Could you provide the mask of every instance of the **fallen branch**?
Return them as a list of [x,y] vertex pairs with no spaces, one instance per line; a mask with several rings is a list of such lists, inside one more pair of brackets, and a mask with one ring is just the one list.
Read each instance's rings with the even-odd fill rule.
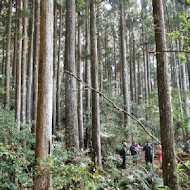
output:
[[124,113],[130,117],[132,119],[138,123],[149,136],[155,140],[160,144],[160,142],[154,135],[150,133],[146,127],[136,118],[134,116],[127,112],[123,109],[119,107],[104,94],[102,92],[95,89],[88,84],[86,83],[82,80],[76,76],[72,73],[66,70],[64,71],[69,74],[82,83],[84,86],[89,88],[99,94],[110,103],[111,103],[113,107],[119,111]]
[[155,54],[159,54],[164,52],[168,53],[166,52],[171,53],[190,53],[190,51],[176,50],[167,50],[163,51],[149,51],[150,54],[153,54],[151,53]]
[[[74,78],[80,82],[86,87],[99,94],[111,104],[112,104],[113,107],[119,111],[123,112],[124,113],[129,116],[129,117],[135,121],[140,125],[147,135],[151,137],[151,138],[155,140],[160,144],[162,143],[154,136],[154,135],[150,133],[146,127],[136,118],[134,116],[127,112],[123,109],[119,107],[111,100],[104,94],[101,91],[97,90],[89,85],[89,84],[86,83],[78,77],[76,76],[72,73],[66,70],[64,72],[69,74],[74,77]],[[190,168],[186,166],[180,158],[176,156],[177,160],[182,163],[182,165],[186,167],[189,171],[190,169]]]

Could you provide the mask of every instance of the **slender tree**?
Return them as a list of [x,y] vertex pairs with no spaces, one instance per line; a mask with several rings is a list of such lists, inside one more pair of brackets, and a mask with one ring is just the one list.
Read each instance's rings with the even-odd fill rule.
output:
[[42,175],[37,176],[34,180],[34,190],[43,190],[41,189],[48,190],[50,187],[50,178],[47,174],[43,173],[43,167],[40,163],[39,159],[45,158],[51,153],[52,145],[52,104],[53,82],[53,0],[41,0],[40,5],[40,40],[39,65],[38,100],[37,113],[36,142],[35,153],[36,163],[37,169],[42,172]]
[[16,68],[17,62],[16,64],[17,60],[17,49],[18,41],[17,43],[18,39],[18,1],[15,2],[16,8],[15,18],[16,17],[15,23],[15,27],[14,30],[15,28],[14,39],[14,53],[13,62],[12,71],[12,75],[14,78],[15,80],[16,78]]
[[[175,144],[174,139],[173,122],[171,104],[171,97],[169,85],[168,64],[167,55],[164,51],[160,53],[156,54],[157,62],[157,70],[158,92],[159,100],[160,122],[160,127],[161,139],[163,155],[163,172],[164,184],[168,186],[172,189],[178,190],[179,189],[177,176],[175,171],[176,169],[176,165]],[[162,0],[152,0],[153,11],[154,25],[155,35],[156,47],[156,51],[162,51],[166,50],[166,36],[164,18],[163,4]]]
[[[83,86],[80,81],[78,84],[78,120],[79,136],[79,144],[80,148],[84,148],[84,139],[83,122]],[[78,73],[78,77],[82,79],[82,57],[81,52],[82,54],[81,41],[81,13],[79,10],[78,15],[78,68],[77,66]]]
[[5,105],[8,106],[9,106],[10,102],[10,62],[11,54],[10,56],[11,44],[11,32],[12,26],[11,28],[12,24],[11,26],[12,18],[12,0],[9,0],[9,14],[8,19],[7,36],[7,40],[6,57],[6,69],[5,86]]
[[57,73],[57,90],[56,94],[57,98],[55,99],[57,99],[56,104],[56,126],[59,127],[60,123],[60,96],[61,74],[61,51],[62,39],[61,41],[62,36],[62,32],[63,20],[62,22],[63,14],[63,8],[61,4],[60,7],[60,14],[59,19],[60,17],[59,32],[59,42],[58,57]]
[[18,15],[18,38],[17,51],[16,64],[17,62],[16,69],[16,99],[15,104],[16,102],[15,108],[16,106],[15,116],[17,128],[18,132],[20,130],[21,108],[21,69],[22,51],[22,15],[23,1],[21,0],[19,0],[17,5]]
[[[65,108],[66,128],[65,130],[66,146],[68,149],[73,148],[79,149],[79,143],[78,126],[77,105],[76,83],[76,79],[73,78],[73,77],[66,73],[65,76],[67,80],[65,82],[65,104],[66,102]],[[74,74],[76,74],[75,58],[75,12],[76,14],[75,0],[66,0],[66,29],[65,56],[65,70],[66,70]]]
[[[28,16],[29,15],[25,14],[23,20],[23,40],[22,57],[22,87],[21,91],[22,95],[21,104],[21,120],[25,125],[26,121],[26,95],[27,91],[26,86],[27,68],[27,60],[28,44]],[[24,9],[27,10],[28,8],[28,0],[24,0]]]
[[40,4],[38,0],[35,0],[35,20],[34,33],[34,37],[33,54],[33,100],[32,119],[35,122],[32,128],[32,132],[35,132],[36,128],[37,114],[37,110],[38,92],[38,67],[39,51],[39,47],[40,37],[39,39],[40,33]]
[[[90,56],[90,24],[89,15],[86,21],[86,46],[87,52],[85,68],[85,79],[86,83],[91,85],[91,71]],[[91,91],[89,88],[85,91],[86,93],[85,95],[86,101],[85,107],[86,111],[86,119],[88,122],[89,124],[90,118],[91,102]],[[88,125],[86,126],[85,135],[85,148],[87,148],[89,144],[90,138],[90,125]],[[87,0],[87,9],[89,12],[90,4],[90,0]]]
[[53,60],[53,71],[54,69],[53,74],[54,72],[53,77],[53,122],[52,120],[53,124],[53,134],[55,134],[56,126],[56,104],[57,100],[56,100],[57,82],[57,54],[58,53],[57,48],[57,23],[58,17],[57,19],[58,13],[57,15],[58,11],[57,6],[58,6],[57,4],[57,0],[54,0],[54,43]]
[[[124,106],[125,112],[126,110],[129,114],[130,107],[129,100],[129,85],[128,78],[129,80],[128,71],[128,64],[126,56],[126,29],[125,12],[125,5],[124,0],[122,0],[120,1],[121,11],[120,15],[121,29],[121,55],[122,73],[123,78],[122,76],[123,81],[122,82],[123,86],[123,90]],[[127,125],[129,124],[129,118],[125,113],[124,115],[124,124]]]
[[[93,91],[92,94],[92,159],[96,166],[102,166],[101,157],[101,148],[100,129],[100,117],[99,98],[99,94]],[[95,4],[95,0],[91,0],[90,3],[90,29],[91,49],[91,64],[92,62],[91,75],[92,87],[98,90],[99,90],[98,72],[98,68],[97,49],[96,28],[96,17]]]
[[[32,17],[31,19],[30,17],[29,32],[29,42],[28,59],[28,77],[27,94],[27,103],[26,118],[27,124],[30,120],[31,122],[32,114],[32,103],[33,103],[32,99],[33,95],[32,93],[33,77],[33,51],[34,35],[34,17]],[[33,0],[32,3],[32,13],[34,16],[35,12],[35,0]]]

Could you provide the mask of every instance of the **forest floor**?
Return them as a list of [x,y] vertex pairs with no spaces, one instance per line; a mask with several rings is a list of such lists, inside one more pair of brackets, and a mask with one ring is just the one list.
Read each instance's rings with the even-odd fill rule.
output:
[[[157,174],[161,179],[163,177],[162,170],[162,163],[158,161],[157,157],[154,157],[153,163],[154,165],[153,169],[155,174]],[[140,152],[139,163],[140,164],[144,166],[146,166],[145,157],[145,152],[141,150]]]

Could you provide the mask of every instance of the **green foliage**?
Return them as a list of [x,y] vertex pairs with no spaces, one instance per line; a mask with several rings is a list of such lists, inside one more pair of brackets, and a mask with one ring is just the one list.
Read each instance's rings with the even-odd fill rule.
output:
[[184,54],[180,53],[178,53],[178,56],[181,62],[181,66],[182,65],[187,61],[187,59]]
[[21,11],[22,15],[22,16],[27,17],[33,18],[33,15],[30,9],[24,7]]
[[[190,161],[185,162],[183,163],[187,166],[185,168],[184,165],[180,163],[177,164],[176,173],[179,177],[180,181],[180,183],[185,190],[186,188],[190,187],[190,177],[189,172],[190,168]],[[188,167],[189,169],[187,169]]]
[[76,0],[76,5],[77,9],[76,7],[77,11],[78,12],[79,12],[85,9],[86,5],[85,0]]
[[177,20],[177,22],[173,24],[178,25],[179,30],[172,31],[172,32],[167,35],[170,37],[170,38],[175,40],[176,39],[184,39],[180,41],[182,42],[182,50],[186,51],[190,51],[190,45],[189,47],[190,41],[190,21],[189,16],[188,14],[184,14],[183,12],[183,14],[177,13],[174,17],[173,19],[174,21]]
[[34,138],[30,131],[30,125],[23,125],[21,130],[19,133],[16,129],[14,121],[14,117],[13,112],[5,109],[0,109],[0,132],[1,130],[0,139],[0,169],[2,172],[0,176],[0,189],[18,189],[20,183],[25,187],[31,187],[33,182],[32,181],[32,167],[34,159],[34,151],[30,149],[34,144]]
[[71,152],[67,152],[63,144],[57,142],[53,145],[55,149],[54,154],[51,158],[47,158],[43,163],[45,170],[47,173],[51,173],[53,178],[53,187],[58,190],[61,189],[70,189],[74,190],[76,189],[87,190],[96,189],[95,186],[96,182],[99,180],[100,176],[99,171],[98,169],[92,172],[89,171],[89,166],[92,165],[90,159],[86,156],[86,152],[84,151],[79,152],[75,151]]

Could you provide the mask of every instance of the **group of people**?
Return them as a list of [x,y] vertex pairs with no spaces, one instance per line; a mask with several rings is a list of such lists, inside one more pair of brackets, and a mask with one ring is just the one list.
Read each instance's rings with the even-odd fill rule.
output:
[[[138,144],[136,141],[133,141],[128,151],[127,147],[127,143],[125,142],[123,143],[123,147],[121,152],[120,155],[121,156],[123,161],[122,164],[122,169],[126,169],[126,156],[131,154],[133,158],[133,163],[136,164],[137,164],[139,157],[140,153],[140,149],[141,150],[145,151],[145,161],[147,166],[150,163],[152,163],[153,155],[153,150],[152,146],[148,141],[143,147],[141,143]],[[158,156],[158,161],[161,162],[162,162],[162,146],[159,144],[157,147],[157,148],[156,152]]]

